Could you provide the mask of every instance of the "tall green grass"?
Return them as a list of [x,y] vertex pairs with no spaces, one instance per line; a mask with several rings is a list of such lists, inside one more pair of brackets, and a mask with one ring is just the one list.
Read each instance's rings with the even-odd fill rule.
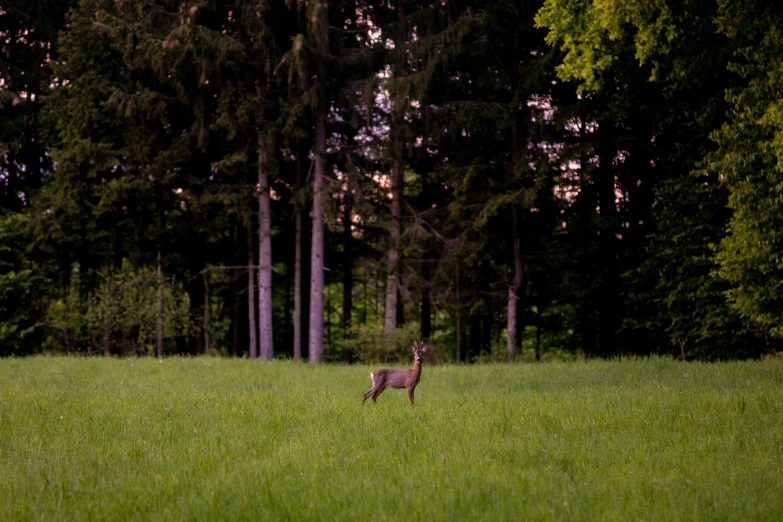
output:
[[41,358],[0,360],[0,520],[783,520],[783,364],[779,361],[703,364],[654,359],[602,362],[424,368],[414,408],[407,406],[405,391],[391,390],[362,406],[361,395],[370,387],[369,368],[215,359],[91,359]]

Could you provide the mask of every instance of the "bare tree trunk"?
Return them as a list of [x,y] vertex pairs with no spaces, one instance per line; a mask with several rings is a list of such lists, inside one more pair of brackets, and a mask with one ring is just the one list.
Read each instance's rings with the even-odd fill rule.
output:
[[456,363],[461,363],[461,338],[462,334],[461,323],[461,313],[460,290],[460,275],[459,266],[457,266],[456,275],[456,349]]
[[[574,208],[579,214],[579,220],[582,224],[576,232],[577,237],[586,238],[581,241],[591,241],[595,234],[593,227],[595,207],[599,204],[594,183],[589,183],[586,174],[588,157],[584,152],[579,159],[581,184],[579,193],[574,203]],[[584,359],[595,356],[595,333],[591,314],[595,311],[596,307],[594,292],[585,288],[591,285],[592,281],[587,284],[582,284],[579,307],[580,307],[579,331],[581,348]],[[580,127],[579,132],[580,142],[585,143],[588,139],[586,124],[587,117],[580,113]],[[596,139],[593,135],[591,139]]]
[[[272,259],[271,236],[271,215],[269,182],[267,172],[267,152],[266,135],[260,128],[264,123],[263,111],[259,110],[257,117],[257,124],[259,128],[257,132],[258,178],[259,232],[258,286],[259,296],[259,357],[268,361],[274,358],[273,339],[272,310]],[[258,97],[262,99],[263,91],[259,84],[257,88]]]
[[163,287],[162,264],[161,248],[158,243],[157,254],[157,314],[156,327],[157,355],[160,360],[163,356],[163,299],[162,295]]
[[300,330],[301,344],[301,354],[303,360],[309,359],[309,334],[310,330],[309,325],[310,295],[311,291],[310,286],[311,260],[312,236],[312,219],[310,219],[312,208],[312,199],[310,199],[307,209],[302,211],[301,274],[301,326]]
[[391,132],[392,138],[392,153],[393,157],[391,183],[391,216],[389,249],[387,253],[387,276],[384,327],[386,334],[390,334],[397,328],[398,298],[401,286],[399,271],[399,263],[400,259],[399,244],[401,233],[402,199],[403,189],[403,146],[401,136],[399,109],[395,109],[392,118]]
[[256,314],[256,300],[255,281],[254,258],[254,252],[252,230],[252,225],[248,225],[247,238],[248,264],[248,308],[249,330],[249,356],[252,360],[258,357],[258,350]]
[[398,271],[398,288],[397,299],[396,318],[396,327],[401,327],[404,323],[404,302],[401,285],[402,285],[401,276]]
[[486,310],[481,319],[481,353],[492,354],[492,338],[494,318],[494,301],[491,296],[489,286],[486,286],[484,299]]
[[[432,267],[435,257],[429,245],[426,245],[422,254],[421,283],[420,292],[421,290],[420,326],[421,336],[423,340],[429,340],[432,333],[432,288],[431,279]],[[422,173],[421,210],[425,211],[431,209],[433,189],[431,181],[426,171]]]
[[[239,332],[239,319],[240,297],[240,292],[235,290],[234,295],[232,326],[232,356],[236,358],[238,354]],[[234,287],[236,288],[238,277],[234,276]]]
[[[512,209],[512,243],[514,270],[514,276],[508,290],[507,319],[507,357],[509,362],[513,361],[518,341],[518,330],[520,311],[519,306],[519,298],[523,277],[523,270],[518,226],[519,218],[517,207],[515,203]],[[512,80],[514,92],[514,102],[516,106],[511,106],[512,118],[512,140],[511,147],[513,176],[517,175],[517,169],[520,159],[519,127],[520,121],[519,97],[520,83],[517,67],[512,74]],[[515,56],[519,51],[519,36],[517,31],[514,36],[514,42]]]
[[286,263],[285,286],[283,312],[283,350],[286,356],[293,353],[289,350],[291,350],[293,343],[292,334],[292,280],[293,266],[292,260],[287,260]]
[[527,323],[525,322],[527,317],[525,309],[529,300],[530,290],[530,274],[526,270],[524,262],[522,263],[522,280],[521,285],[517,294],[517,340],[515,348],[521,353],[524,345],[525,331]]
[[331,349],[332,343],[332,321],[331,323],[332,311],[331,288],[327,285],[325,285],[326,299],[325,327],[326,335],[326,347]]
[[579,324],[580,336],[580,341],[582,354],[585,359],[594,356],[594,339],[593,330],[590,321],[590,304],[587,296],[583,296],[580,301],[580,320]]
[[517,331],[519,313],[517,309],[523,276],[523,271],[519,236],[518,231],[518,211],[515,207],[512,211],[512,239],[514,263],[514,277],[508,291],[507,334],[507,355],[509,362],[513,361],[515,349],[517,343],[518,329]]
[[[322,361],[323,346],[324,306],[324,227],[322,194],[326,169],[326,115],[325,100],[321,100],[316,111],[315,140],[315,159],[313,197],[312,228],[310,307],[309,344],[309,360],[313,363],[318,363]],[[319,66],[319,76],[325,75],[324,66]]]
[[[103,303],[104,312],[103,321],[104,334],[103,342],[104,356],[109,357],[111,353],[110,339],[111,341],[110,309],[108,299],[110,299],[111,294],[110,271],[108,257],[105,262],[104,272],[106,277],[105,286],[105,290],[107,301]],[[160,300],[160,292],[158,289],[158,300]]]
[[329,52],[329,30],[328,9],[320,11],[321,18],[311,20],[317,40],[317,49],[320,56],[317,68],[317,80],[318,96],[315,112],[315,141],[312,220],[310,303],[309,326],[309,359],[311,363],[321,363],[323,356],[324,289],[324,223],[323,190],[326,173],[327,148],[326,137],[326,122],[328,106],[327,97],[327,63],[326,58]]
[[616,191],[614,174],[609,166],[605,166],[611,162],[601,162],[602,167],[597,170],[596,182],[600,209],[599,217],[600,227],[600,234],[597,239],[598,253],[603,272],[598,286],[601,298],[598,302],[598,346],[601,357],[610,357],[616,353],[616,336],[618,308],[621,297],[619,290],[620,286],[617,263],[617,226]]
[[368,272],[365,269],[365,276],[363,282],[363,302],[361,320],[362,325],[366,324],[367,318],[367,310],[368,306],[367,295],[367,286],[368,280],[370,276]]
[[473,360],[471,355],[475,354],[480,357],[481,353],[481,325],[480,314],[474,311],[472,314],[469,314],[469,321],[468,332],[469,340],[466,344],[465,360],[468,364]]
[[437,315],[437,313],[432,315],[432,323],[431,332],[437,332],[438,328]]
[[[71,350],[71,346],[69,338],[69,331],[67,326],[64,326],[62,332],[63,334],[63,338],[65,349],[66,354],[70,354]],[[92,349],[91,344],[88,349],[91,356]],[[66,310],[68,310],[67,305],[66,306]]]
[[350,338],[352,318],[353,294],[353,265],[352,261],[353,257],[352,237],[352,197],[350,181],[347,181],[344,204],[343,255],[343,347],[342,359],[344,363],[349,364],[352,362],[352,354],[351,349],[347,346],[347,342]]
[[539,319],[539,325],[537,325],[536,330],[536,338],[535,357],[536,361],[540,361],[540,353],[541,335],[540,316]]
[[383,283],[382,278],[380,267],[378,271],[375,275],[375,281],[374,304],[374,314],[376,318],[379,316],[379,305],[380,303]]
[[158,213],[158,237],[156,242],[157,258],[157,287],[156,291],[157,295],[156,332],[156,341],[157,355],[160,360],[163,356],[163,298],[162,294],[163,290],[162,259],[160,239],[160,235],[165,228],[165,214],[163,202],[163,189],[157,182],[155,186],[156,196],[156,202]]
[[[399,304],[401,285],[399,266],[400,258],[399,243],[401,235],[401,225],[404,160],[403,156],[402,127],[404,123],[403,118],[407,102],[403,99],[394,99],[390,120],[390,129],[392,164],[391,183],[391,213],[389,249],[387,253],[387,271],[384,328],[386,335],[392,334],[400,322],[401,311]],[[391,66],[392,76],[402,76],[406,65],[397,63]],[[398,20],[402,21],[405,15],[404,5],[401,1],[396,7]],[[395,38],[395,48],[401,48],[402,40],[405,36],[399,30]]]
[[210,272],[205,271],[203,275],[204,289],[204,301],[203,320],[204,342],[204,354],[209,356],[210,342],[209,332],[210,322],[210,315],[208,277]]
[[513,361],[517,337],[517,294],[512,283],[508,291],[507,320],[507,358],[509,362]]
[[[302,212],[298,207],[295,211],[295,251],[294,274],[294,305],[293,334],[293,356],[295,360],[302,360],[302,341],[301,337],[302,329],[302,243],[303,239],[302,234]],[[300,159],[302,155],[301,146],[297,138],[296,167],[296,187],[298,191],[302,188],[301,164]]]
[[431,305],[430,270],[430,266],[426,260],[422,268],[422,290],[421,313],[421,335],[423,340],[427,340],[431,337],[432,327],[431,316],[432,318]]

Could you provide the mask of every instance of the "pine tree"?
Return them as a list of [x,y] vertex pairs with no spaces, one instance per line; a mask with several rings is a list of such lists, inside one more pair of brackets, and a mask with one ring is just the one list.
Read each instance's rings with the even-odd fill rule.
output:
[[315,99],[315,124],[314,161],[312,227],[309,332],[309,360],[313,363],[321,362],[323,357],[324,265],[324,188],[327,160],[326,123],[328,106],[327,87],[327,58],[329,54],[329,14],[326,6],[316,1],[310,1],[308,5],[309,34],[318,59],[316,74]]

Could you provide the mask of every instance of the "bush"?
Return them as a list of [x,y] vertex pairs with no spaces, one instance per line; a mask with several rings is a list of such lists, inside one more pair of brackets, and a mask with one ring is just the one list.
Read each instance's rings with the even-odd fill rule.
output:
[[411,322],[404,325],[387,336],[382,324],[370,325],[361,325],[356,328],[356,334],[351,341],[354,352],[363,363],[385,363],[410,362],[411,357],[411,347],[414,341],[420,340],[419,324]]
[[125,354],[154,354],[156,346],[158,291],[163,305],[163,341],[188,334],[191,328],[189,311],[190,305],[188,296],[179,285],[164,279],[159,288],[156,272],[151,268],[133,268],[126,262],[121,269],[105,277],[98,288],[84,296],[79,295],[79,277],[73,278],[67,295],[50,303],[47,315],[47,323],[53,332],[53,338],[49,344],[53,347],[64,346],[67,351],[105,352]]

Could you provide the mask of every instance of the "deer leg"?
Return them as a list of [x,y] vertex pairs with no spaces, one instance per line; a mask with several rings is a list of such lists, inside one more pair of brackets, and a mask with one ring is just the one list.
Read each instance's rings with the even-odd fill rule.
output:
[[414,394],[415,386],[413,386],[408,388],[408,399],[410,404],[413,405],[414,403]]
[[372,382],[372,385],[371,389],[366,392],[363,396],[363,404],[366,400],[366,399],[373,395],[376,390],[377,385],[376,385],[374,372],[371,372],[370,374]]
[[376,402],[377,397],[385,390],[385,387],[379,387],[373,394],[371,398],[372,398],[373,402]]
[[372,394],[374,392],[375,388],[374,387],[369,390],[363,395],[363,403],[365,402],[367,398],[369,398]]
[[366,392],[363,396],[363,403],[367,399],[372,397],[374,401],[378,394],[379,395],[382,390],[383,392],[383,387],[380,385],[376,385],[374,384],[372,388]]

